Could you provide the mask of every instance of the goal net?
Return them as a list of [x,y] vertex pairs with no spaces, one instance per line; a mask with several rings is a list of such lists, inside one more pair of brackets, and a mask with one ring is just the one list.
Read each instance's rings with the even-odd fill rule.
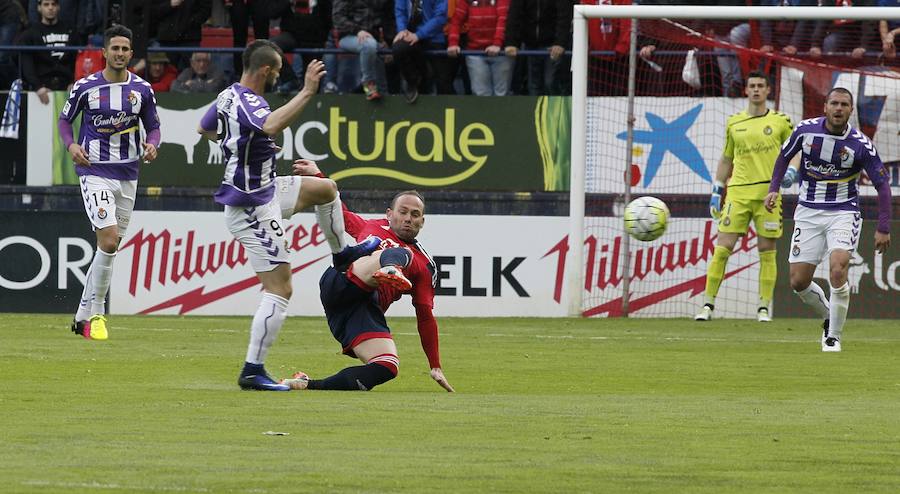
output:
[[[592,316],[690,317],[703,305],[707,266],[717,238],[717,223],[710,218],[708,204],[717,166],[725,145],[726,119],[748,107],[743,84],[750,71],[760,71],[770,80],[769,108],[787,114],[793,123],[822,114],[825,93],[836,86],[852,91],[856,105],[850,124],[866,133],[875,143],[885,164],[899,161],[900,75],[896,59],[886,55],[879,32],[879,20],[888,19],[891,26],[900,24],[900,15],[890,8],[721,7],[604,5],[575,7],[574,22],[570,228],[566,278],[570,315]],[[758,306],[759,263],[756,233],[751,224],[750,233],[737,241],[715,303],[717,317],[753,317]],[[672,213],[667,232],[654,242],[640,242],[625,235],[621,212],[628,200],[648,194],[664,200]],[[797,187],[784,191],[785,217],[791,218]],[[787,279],[785,252],[778,252],[780,277]],[[775,299],[773,311],[784,313],[788,306]],[[861,195],[875,195],[872,187],[861,187]]]

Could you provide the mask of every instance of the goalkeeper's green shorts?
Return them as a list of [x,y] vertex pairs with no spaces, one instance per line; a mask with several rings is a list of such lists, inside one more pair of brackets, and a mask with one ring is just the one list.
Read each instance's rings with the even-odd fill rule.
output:
[[781,238],[783,231],[782,208],[780,196],[771,214],[766,210],[763,199],[756,200],[750,199],[734,199],[727,197],[718,221],[718,231],[727,233],[746,234],[752,219],[757,235],[768,238]]

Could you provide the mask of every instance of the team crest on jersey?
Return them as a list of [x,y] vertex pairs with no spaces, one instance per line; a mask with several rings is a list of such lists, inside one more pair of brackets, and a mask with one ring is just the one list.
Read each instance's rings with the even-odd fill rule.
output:
[[771,135],[773,132],[773,130],[771,126],[766,125],[763,130],[764,135]]
[[729,226],[731,222],[730,217],[727,217],[727,216],[722,220],[722,224],[727,227],[728,226]]
[[799,255],[801,251],[799,245],[794,245],[792,249],[792,255],[796,257],[797,256]]
[[108,214],[106,210],[103,208],[99,208],[97,213],[97,217],[102,220],[106,218]]
[[855,155],[853,150],[847,147],[843,147],[840,151],[840,158],[842,167],[847,168],[851,167],[853,164]]
[[137,104],[140,99],[140,94],[133,90],[131,90],[128,97],[129,103],[133,106]]

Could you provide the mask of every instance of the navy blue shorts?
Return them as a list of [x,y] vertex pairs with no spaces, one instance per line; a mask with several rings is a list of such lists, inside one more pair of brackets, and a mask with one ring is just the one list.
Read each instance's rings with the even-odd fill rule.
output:
[[329,267],[323,274],[320,280],[320,298],[324,308],[330,330],[337,341],[341,343],[343,353],[355,358],[352,348],[366,340],[376,338],[391,338],[390,330],[377,299],[377,292],[363,288],[351,280],[352,273],[346,274]]

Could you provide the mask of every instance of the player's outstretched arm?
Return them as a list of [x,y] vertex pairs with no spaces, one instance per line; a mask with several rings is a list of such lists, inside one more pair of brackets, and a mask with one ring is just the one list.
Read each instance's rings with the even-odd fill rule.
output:
[[449,383],[443,373],[442,368],[433,368],[430,370],[430,374],[433,380],[434,380],[443,388],[448,392],[455,392],[454,388]]
[[262,129],[264,133],[272,137],[279,135],[291,122],[297,118],[307,104],[318,91],[319,83],[326,73],[324,63],[318,60],[313,60],[307,67],[303,89],[284,105],[268,115]]
[[431,369],[430,374],[433,380],[448,392],[454,392],[454,388],[449,383],[443,373],[440,362],[437,323],[435,319],[430,305],[414,303],[417,320],[417,329],[419,333],[422,347],[426,354]]

